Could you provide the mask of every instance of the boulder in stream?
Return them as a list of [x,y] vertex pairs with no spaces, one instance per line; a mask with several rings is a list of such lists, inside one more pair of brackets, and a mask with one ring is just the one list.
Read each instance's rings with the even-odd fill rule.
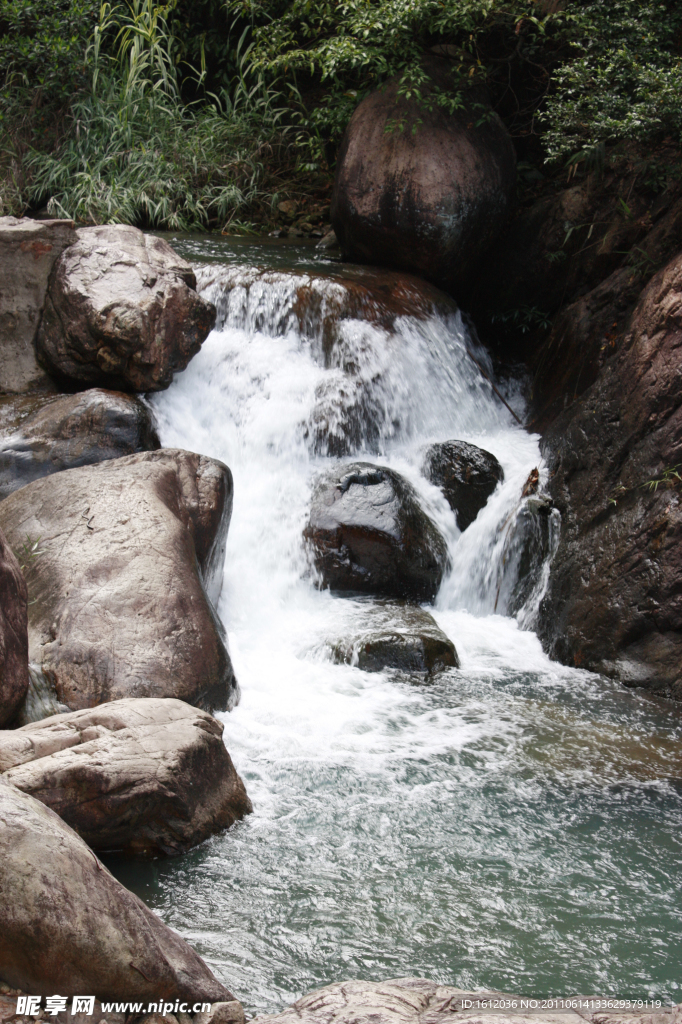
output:
[[232,505],[232,477],[228,468],[218,461],[184,451],[162,449],[68,470],[34,481],[0,502],[0,525],[15,549],[39,538],[37,550],[28,570],[30,662],[56,693],[57,701],[74,711],[125,697],[175,697],[208,710],[225,709],[237,700],[238,691],[221,624],[212,605],[220,594],[226,540]]
[[334,643],[332,647],[332,661],[358,666],[362,671],[373,672],[388,670],[432,676],[448,668],[459,668],[459,659],[454,644],[440,628],[431,614],[421,607],[387,602],[367,605],[363,629]]
[[44,396],[31,395],[0,399],[0,499],[34,480],[58,471],[117,458],[140,451],[157,450],[160,443],[151,409],[136,396],[98,389],[92,389],[72,395]]
[[51,808],[86,841],[93,850],[127,855],[152,857],[181,854],[252,811],[243,783],[235,770],[222,738],[224,726],[207,713],[174,699],[130,698],[47,719],[10,731],[0,731],[0,769],[9,782]]
[[101,386],[127,391],[157,391],[169,386],[174,373],[183,369],[197,352],[215,323],[215,307],[197,294],[194,270],[163,240],[126,225],[106,225],[78,229],[76,242],[62,253],[54,268],[36,341],[38,360],[58,382],[71,386]]
[[312,549],[314,561],[324,587],[344,591],[355,591],[419,601],[433,601],[450,562],[446,542],[419,502],[416,492],[402,476],[386,467],[359,462],[340,466],[319,478],[314,490],[309,521],[304,534]]
[[145,1000],[229,1001],[235,999],[185,941],[116,880],[82,839],[49,808],[0,777],[0,977],[10,986],[33,994],[70,996],[86,994],[109,1000]]
[[29,682],[28,667],[27,602],[26,584],[20,565],[5,536],[0,529],[0,727],[10,723],[19,710],[27,694]]
[[454,440],[431,445],[425,453],[423,471],[426,478],[441,488],[450,506],[455,513],[459,529],[463,531],[472,523],[497,486],[504,478],[502,467],[494,455],[474,445],[461,441]]

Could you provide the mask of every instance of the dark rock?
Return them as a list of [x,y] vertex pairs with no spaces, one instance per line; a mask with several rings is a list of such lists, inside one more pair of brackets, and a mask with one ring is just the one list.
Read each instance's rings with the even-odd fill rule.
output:
[[0,393],[17,393],[38,389],[54,390],[54,386],[37,362],[34,343],[45,300],[49,277],[55,262],[64,250],[76,241],[74,222],[67,220],[48,220],[38,221],[27,218],[0,217],[0,278],[2,285],[0,292]]
[[503,470],[495,456],[486,451],[466,442],[454,440],[432,445],[426,450],[423,468],[424,475],[433,483],[441,488],[450,506],[455,513],[459,529],[463,531],[473,522],[497,486],[504,478]]
[[78,241],[63,253],[54,267],[36,343],[38,359],[55,379],[70,387],[100,386],[127,391],[155,391],[167,388],[176,372],[183,369],[200,348],[215,322],[215,308],[197,294],[195,276],[190,264],[178,257],[164,240],[121,224],[78,229]]
[[420,601],[433,601],[449,563],[446,541],[420,506],[415,490],[400,475],[389,469],[367,463],[354,463],[339,467],[323,476],[314,489],[309,523],[304,533],[312,548],[314,560],[323,585],[337,590],[362,592]]
[[26,583],[20,566],[4,535],[0,529],[0,727],[12,721],[25,699],[29,685],[28,666],[27,603]]
[[464,279],[498,234],[507,215],[516,177],[514,148],[500,119],[491,110],[482,125],[480,104],[487,105],[486,93],[479,85],[467,91],[467,107],[450,114],[434,101],[432,110],[426,105],[437,89],[447,91],[457,87],[453,63],[445,56],[427,55],[423,62],[430,81],[422,88],[425,104],[398,95],[400,81],[396,78],[363,100],[357,107],[346,130],[339,150],[332,205],[332,224],[343,251],[354,259],[415,272],[446,287]]
[[682,259],[678,257],[654,277],[641,296],[620,350],[605,364],[594,384],[550,427],[542,442],[549,469],[549,491],[562,516],[561,536],[541,610],[540,633],[549,652],[562,661],[612,675],[631,685],[639,684],[682,698],[682,519],[677,475],[682,459]]
[[332,646],[332,659],[339,663],[352,664],[367,672],[377,672],[391,669],[407,673],[436,674],[450,667],[459,668],[459,660],[454,644],[439,627],[433,617],[422,608],[386,603],[366,607],[366,627],[356,635],[338,642]]
[[30,538],[40,538],[39,553],[28,570],[30,659],[53,688],[59,701],[73,711],[124,697],[175,697],[208,710],[228,708],[238,693],[224,637],[224,631],[211,603],[220,593],[226,538],[232,509],[232,477],[228,468],[215,460],[183,451],[161,449],[69,470],[32,482],[0,502],[0,526],[16,549]]
[[28,396],[0,399],[0,499],[28,483],[55,472],[116,458],[141,451],[157,450],[160,444],[151,410],[137,397],[117,392],[93,389],[74,395],[48,396]]
[[228,1001],[234,998],[183,939],[114,878],[83,840],[49,808],[0,778],[0,969],[3,980],[13,987],[28,993],[69,996],[89,994],[105,1000],[139,1000]]
[[0,770],[13,785],[49,806],[96,851],[151,857],[181,854],[218,831],[228,828],[252,809],[241,779],[237,774],[222,739],[224,726],[209,714],[177,700],[131,698],[47,719],[10,732],[0,732]]

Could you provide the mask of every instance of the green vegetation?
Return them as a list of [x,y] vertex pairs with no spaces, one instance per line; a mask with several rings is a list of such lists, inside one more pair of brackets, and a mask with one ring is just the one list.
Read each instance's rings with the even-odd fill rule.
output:
[[[319,197],[330,179],[336,146],[357,102],[389,77],[400,75],[402,94],[422,99],[422,54],[434,46],[446,46],[452,59],[452,88],[434,98],[448,110],[463,104],[470,85],[486,82],[495,107],[515,139],[526,186],[533,187],[547,172],[573,176],[602,170],[610,150],[626,144],[650,149],[662,143],[678,151],[682,132],[682,8],[676,0],[599,0],[278,0],[167,0],[129,0],[100,6],[92,0],[7,0],[0,15],[0,205],[5,213],[48,204],[49,211],[87,222],[107,220],[170,228],[215,227],[232,230],[270,221],[281,197]],[[668,177],[652,163],[650,177],[663,189]]]

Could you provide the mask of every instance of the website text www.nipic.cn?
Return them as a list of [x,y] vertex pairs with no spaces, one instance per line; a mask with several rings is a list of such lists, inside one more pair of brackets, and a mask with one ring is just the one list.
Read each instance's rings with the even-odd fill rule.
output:
[[[101,1012],[149,1014],[156,1013],[163,1015],[180,1012],[187,1013],[211,1012],[211,1003],[200,1002],[192,1004],[178,1001],[171,1002],[161,1001],[147,1003],[137,1002],[101,1002]],[[42,1006],[42,996],[21,995],[17,999],[17,1015],[37,1017],[44,1013],[54,1016],[67,1010],[68,998],[57,995],[46,997]],[[96,1001],[94,996],[74,996],[71,1001],[70,1014],[94,1015]]]

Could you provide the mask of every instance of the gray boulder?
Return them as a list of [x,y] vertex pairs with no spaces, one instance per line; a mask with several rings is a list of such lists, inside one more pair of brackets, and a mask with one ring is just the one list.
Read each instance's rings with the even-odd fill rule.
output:
[[19,393],[40,388],[54,389],[54,385],[37,363],[34,343],[46,295],[49,277],[55,262],[64,250],[77,240],[73,222],[69,220],[54,220],[36,221],[29,218],[1,217],[0,222],[0,339],[0,393]]
[[449,563],[446,541],[421,507],[416,492],[406,480],[394,471],[372,464],[359,462],[341,466],[321,477],[314,490],[309,522],[303,534],[311,547],[314,561],[324,586],[343,591],[355,591],[419,601],[433,601]]
[[163,449],[64,471],[33,482],[0,502],[0,525],[16,550],[32,538],[40,538],[38,551],[28,570],[30,660],[52,687],[60,703],[74,711],[125,697],[175,697],[208,710],[228,708],[239,695],[221,625],[211,602],[219,598],[227,532],[232,509],[232,477],[228,468],[215,460],[183,451]]
[[51,808],[95,850],[150,857],[181,854],[217,832],[227,828],[253,810],[243,784],[235,770],[222,739],[224,726],[210,715],[175,699],[133,698],[54,717],[7,732],[0,731],[0,768],[9,782]]
[[187,943],[112,876],[84,841],[49,808],[0,777],[0,975],[12,987],[36,994],[69,996],[86,994],[109,1000],[148,1000],[228,1001],[234,998]]
[[423,467],[424,475],[433,483],[440,487],[456,516],[459,529],[463,531],[472,523],[504,476],[502,468],[495,456],[484,450],[466,442],[454,440],[432,445],[426,450]]
[[459,660],[454,644],[439,627],[433,617],[422,608],[387,602],[366,607],[365,628],[351,636],[332,644],[332,661],[354,665],[367,672],[376,672],[388,669],[409,673],[418,673],[430,676],[449,668],[459,668]]
[[79,229],[76,243],[61,255],[52,275],[36,343],[39,361],[57,381],[71,385],[100,386],[127,391],[155,391],[167,388],[175,372],[184,369],[198,350],[215,323],[215,307],[197,294],[195,276],[190,264],[178,257],[164,240],[125,225],[108,225]]
[[116,458],[140,451],[157,450],[160,444],[151,410],[136,396],[96,389],[72,395],[46,396],[22,396],[0,399],[0,499],[35,479],[63,470]]
[[0,727],[11,721],[19,710],[26,696],[29,684],[28,665],[27,604],[27,587],[21,568],[4,535],[0,529]]

